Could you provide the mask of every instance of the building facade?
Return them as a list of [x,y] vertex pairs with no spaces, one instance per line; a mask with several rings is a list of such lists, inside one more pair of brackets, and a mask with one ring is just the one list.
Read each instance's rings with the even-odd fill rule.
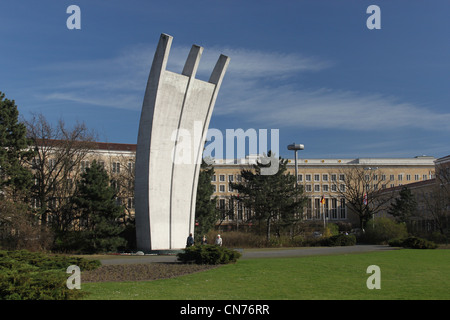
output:
[[[427,185],[435,181],[435,163],[442,163],[449,171],[450,156],[447,160],[426,156],[419,156],[411,158],[362,158],[340,159],[298,159],[297,168],[297,181],[303,188],[308,200],[303,212],[303,219],[309,221],[345,222],[354,224],[358,224],[358,219],[348,207],[343,193],[346,187],[346,175],[348,170],[354,167],[363,167],[370,179],[366,188],[376,188],[388,190],[408,184],[422,184]],[[123,205],[126,209],[128,218],[134,218],[135,210],[134,189],[136,144],[129,144],[94,142],[90,149],[79,163],[78,167],[80,172],[89,167],[94,160],[101,164],[110,175],[111,183],[117,193],[117,202]],[[231,188],[230,182],[240,183],[241,179],[241,170],[250,168],[257,160],[257,156],[248,156],[244,159],[213,159],[214,175],[211,182],[214,188],[213,197],[217,197],[217,206],[223,214],[217,224],[231,228],[247,224],[251,217],[251,211],[243,206],[236,200],[237,192]],[[295,161],[290,159],[287,167],[289,174],[295,175]],[[49,155],[46,161],[50,164],[55,160]],[[74,180],[76,175],[72,174]]]
[[[345,159],[298,159],[297,168],[297,181],[299,185],[303,186],[304,192],[308,199],[303,214],[303,219],[310,221],[346,222],[357,225],[359,221],[357,217],[348,207],[343,193],[346,187],[346,173],[356,166],[362,167],[370,178],[370,184],[366,188],[388,189],[416,182],[427,182],[434,178],[435,168],[434,164],[435,158],[427,156],[418,156],[413,158],[367,158]],[[241,182],[240,173],[242,169],[248,169],[251,165],[256,163],[256,157],[248,157],[244,159],[216,160],[213,165],[215,173],[211,182],[214,187],[214,194],[217,198],[217,207],[228,214],[222,216],[221,225],[233,227],[239,225],[245,225],[251,214],[249,210],[240,206],[234,199],[239,195],[230,187],[229,182]],[[295,160],[288,160],[288,170],[289,174],[295,175]],[[324,204],[320,201],[324,198]]]

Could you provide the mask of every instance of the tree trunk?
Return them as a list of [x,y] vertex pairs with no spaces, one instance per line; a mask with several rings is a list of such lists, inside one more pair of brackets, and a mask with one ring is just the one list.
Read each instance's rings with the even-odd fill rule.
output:
[[270,238],[271,226],[271,218],[269,217],[267,221],[267,225],[266,232],[267,230],[266,238],[268,243],[270,242]]

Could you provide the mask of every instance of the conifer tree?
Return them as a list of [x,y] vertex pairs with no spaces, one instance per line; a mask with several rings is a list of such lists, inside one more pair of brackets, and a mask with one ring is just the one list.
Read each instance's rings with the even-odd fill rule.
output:
[[392,215],[397,218],[400,222],[407,222],[416,212],[417,207],[417,203],[414,196],[411,192],[409,188],[403,187],[399,193],[399,195],[391,205],[388,211],[388,213]]
[[16,201],[18,195],[23,196],[30,188],[33,182],[33,177],[31,171],[23,163],[33,157],[33,152],[29,148],[30,142],[26,136],[26,126],[18,121],[19,112],[14,100],[10,100],[6,98],[4,93],[0,92],[0,194],[9,194]]
[[[271,228],[274,223],[277,226],[288,226],[302,219],[302,213],[305,199],[302,186],[296,185],[296,177],[287,172],[287,164],[288,160],[279,158],[279,169],[275,174],[265,175],[261,174],[261,169],[265,166],[271,166],[259,163],[253,166],[253,169],[243,169],[241,172],[243,182],[234,183],[230,183],[231,187],[236,190],[239,194],[238,200],[247,208],[251,210],[252,214],[251,219],[258,221],[264,224],[266,228],[266,239],[270,242]],[[270,150],[267,157],[271,157]]]
[[197,190],[195,216],[196,223],[195,230],[195,239],[199,239],[205,234],[212,229],[213,229],[218,219],[218,211],[216,207],[216,198],[211,198],[214,192],[214,188],[211,183],[212,177],[214,174],[214,168],[207,165],[205,161],[202,161],[200,174],[199,175]]
[[110,185],[108,175],[103,167],[94,160],[91,167],[86,169],[79,182],[77,195],[73,198],[73,202],[80,214],[80,222],[82,230],[82,251],[91,252],[102,252],[115,251],[120,247],[126,244],[124,239],[119,235],[123,230],[119,220],[124,215],[124,207],[118,204],[115,198],[115,191]]

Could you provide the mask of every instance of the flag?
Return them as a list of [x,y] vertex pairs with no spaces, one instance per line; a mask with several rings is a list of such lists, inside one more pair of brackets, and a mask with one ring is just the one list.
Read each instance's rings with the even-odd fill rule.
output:
[[325,204],[325,199],[323,195],[320,202],[323,204]]
[[366,205],[367,205],[367,195],[365,192],[363,199],[363,204]]

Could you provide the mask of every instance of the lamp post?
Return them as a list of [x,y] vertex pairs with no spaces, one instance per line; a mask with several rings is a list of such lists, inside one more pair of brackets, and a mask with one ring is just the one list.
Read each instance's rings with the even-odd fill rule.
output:
[[[364,167],[364,170],[378,170],[378,167]],[[367,199],[363,199],[367,202],[366,205],[369,206],[368,199],[368,190],[366,190],[365,194],[364,194],[366,198]],[[374,230],[374,213],[372,213],[372,226]],[[364,182],[363,189],[364,191],[365,184]],[[370,175],[369,177],[369,182],[370,180]]]
[[300,150],[304,150],[304,145],[302,144],[297,144],[293,143],[287,146],[288,150],[294,150],[295,158],[295,176],[296,186],[298,186],[298,170],[297,155],[297,151]]

